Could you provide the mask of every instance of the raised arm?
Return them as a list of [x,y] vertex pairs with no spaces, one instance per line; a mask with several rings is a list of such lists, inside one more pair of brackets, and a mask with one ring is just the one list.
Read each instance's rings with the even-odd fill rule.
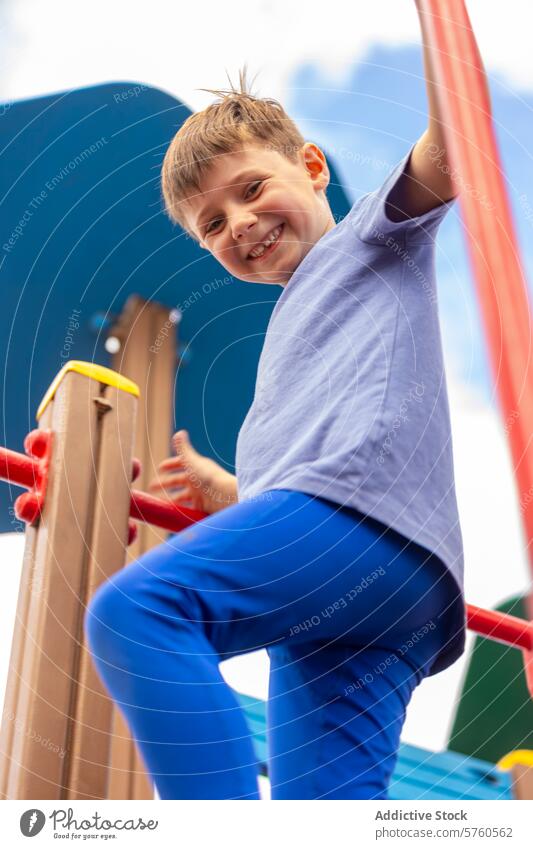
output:
[[[414,0],[420,21],[428,102],[428,127],[414,147],[406,172],[396,185],[389,199],[388,215],[393,220],[398,221],[420,215],[449,200],[455,196],[458,190],[451,176],[451,165],[448,158],[445,134],[445,121],[441,115],[437,93],[437,84],[435,76],[433,49],[430,45],[428,36],[430,12],[425,11],[430,5],[422,0]],[[482,60],[476,43],[477,61],[485,80],[487,107],[490,111],[490,97]],[[464,0],[454,0],[449,5],[449,16],[452,17],[454,4]]]

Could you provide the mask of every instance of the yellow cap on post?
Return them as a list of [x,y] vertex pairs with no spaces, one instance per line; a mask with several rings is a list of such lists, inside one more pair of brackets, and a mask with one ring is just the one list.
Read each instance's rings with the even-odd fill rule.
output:
[[68,372],[75,372],[86,376],[103,384],[109,385],[139,397],[140,393],[137,384],[115,371],[106,367],[90,362],[72,360],[65,365],[56,376],[44,396],[38,408],[36,418],[39,420],[47,406],[53,398],[61,382]]
[[533,767],[533,750],[518,749],[520,750],[515,750],[505,755],[498,761],[496,765],[499,769],[508,770],[512,768],[515,764],[519,764],[530,767]]

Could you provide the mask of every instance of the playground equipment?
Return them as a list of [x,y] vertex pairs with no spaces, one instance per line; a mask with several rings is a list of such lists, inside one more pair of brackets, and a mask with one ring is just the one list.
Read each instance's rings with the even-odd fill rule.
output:
[[88,363],[70,362],[53,382],[37,413],[41,430],[31,433],[26,441],[27,457],[3,450],[0,474],[9,481],[31,487],[16,503],[17,516],[28,523],[25,553],[2,726],[2,794],[9,798],[106,798],[109,778],[109,754],[111,739],[112,703],[103,692],[83,641],[83,615],[88,601],[100,583],[125,562],[125,539],[134,540],[129,515],[178,531],[202,514],[177,510],[135,490],[130,491],[130,481],[140,471],[133,461],[134,427],[138,386],[111,370]]
[[[31,436],[26,446],[33,455],[26,466],[20,458],[17,463],[26,481],[33,468],[34,486],[19,505],[21,517],[34,520],[28,524],[23,567],[1,731],[2,760],[1,771],[2,796],[9,798],[97,798],[104,789],[111,709],[102,692],[82,639],[82,610],[100,582],[114,572],[117,560],[123,563],[131,480],[136,386],[114,374],[83,373],[71,369],[53,384],[40,411],[41,436]],[[4,455],[3,465],[10,469],[12,457]],[[35,524],[39,512],[43,517]]]
[[[106,798],[112,769],[109,760],[112,731],[112,703],[99,681],[84,642],[83,618],[87,603],[99,585],[124,564],[127,543],[134,540],[132,520],[148,522],[170,531],[178,531],[203,518],[202,513],[173,505],[129,487],[140,469],[133,457],[135,409],[139,393],[137,385],[114,371],[89,363],[71,361],[56,377],[38,409],[39,429],[28,436],[25,445],[27,456],[0,447],[0,478],[29,489],[14,502],[17,516],[28,524],[26,547],[1,733],[1,793],[6,798]],[[468,626],[478,633],[522,650],[529,690],[533,697],[533,622],[468,605]]]

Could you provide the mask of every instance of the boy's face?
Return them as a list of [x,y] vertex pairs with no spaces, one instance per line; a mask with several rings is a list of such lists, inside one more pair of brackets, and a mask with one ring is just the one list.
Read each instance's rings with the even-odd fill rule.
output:
[[[308,142],[299,149],[297,162],[293,162],[281,154],[256,144],[247,144],[238,150],[218,157],[202,180],[201,193],[188,198],[186,208],[187,224],[205,249],[209,250],[231,275],[244,281],[285,285],[313,245],[336,225],[324,192],[329,182],[329,172],[323,152],[315,145]],[[263,250],[264,242],[271,242],[270,246]]]

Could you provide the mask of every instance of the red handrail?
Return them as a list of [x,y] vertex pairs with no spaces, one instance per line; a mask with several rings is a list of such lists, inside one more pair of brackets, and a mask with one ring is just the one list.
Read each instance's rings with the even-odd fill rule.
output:
[[190,525],[206,517],[205,513],[169,503],[143,492],[133,489],[131,495],[130,518],[148,523],[172,532],[178,532]]
[[[169,503],[138,490],[132,490],[131,496],[130,517],[165,529],[172,532],[178,532],[193,523],[205,518],[205,513]],[[30,489],[38,482],[40,473],[40,464],[39,460],[0,446],[0,479],[20,487]]]
[[21,487],[28,488],[33,487],[37,479],[39,466],[38,461],[26,455],[15,452],[0,446],[0,479]]
[[501,612],[481,608],[468,603],[467,608],[467,625],[470,630],[483,635],[491,639],[529,651],[533,651],[533,623]]

